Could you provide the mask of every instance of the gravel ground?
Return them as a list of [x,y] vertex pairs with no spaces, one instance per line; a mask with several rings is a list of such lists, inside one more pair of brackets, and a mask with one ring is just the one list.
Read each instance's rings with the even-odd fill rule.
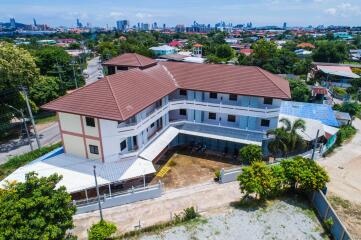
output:
[[235,239],[239,240],[244,239],[250,240],[255,239],[290,239],[294,240],[303,239],[328,239],[324,233],[323,229],[314,213],[309,207],[306,201],[293,198],[289,198],[284,200],[276,200],[269,203],[267,207],[250,210],[245,210],[233,208],[228,208],[221,211],[214,215],[208,216],[204,220],[193,223],[188,223],[184,225],[171,228],[155,234],[142,236],[140,239],[145,240],[156,240],[160,239],[164,240],[168,239],[171,240],[175,239],[179,240],[198,239],[225,239],[230,240]]

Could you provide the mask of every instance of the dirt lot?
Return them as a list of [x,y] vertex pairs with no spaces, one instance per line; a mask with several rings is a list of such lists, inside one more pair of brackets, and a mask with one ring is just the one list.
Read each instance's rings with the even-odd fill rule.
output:
[[161,171],[163,165],[170,161],[172,162],[166,165],[171,169],[162,177],[157,176],[152,180],[151,184],[156,183],[160,180],[163,182],[166,189],[171,189],[178,188],[210,181],[213,181],[215,171],[222,168],[229,169],[240,165],[235,162],[233,162],[229,159],[227,159],[217,156],[213,155],[199,156],[193,156],[187,155],[183,152],[176,153],[170,152],[172,153],[167,154],[161,162],[162,163],[159,169]]
[[328,198],[332,206],[335,210],[345,226],[353,237],[355,239],[361,239],[361,204],[356,204],[351,202],[347,200],[345,200],[335,195],[334,195],[329,194]]

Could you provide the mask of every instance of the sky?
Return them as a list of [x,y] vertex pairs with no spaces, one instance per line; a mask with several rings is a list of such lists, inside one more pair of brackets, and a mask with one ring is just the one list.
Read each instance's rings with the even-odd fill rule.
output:
[[230,22],[234,24],[252,22],[254,26],[274,25],[281,26],[286,22],[288,26],[346,25],[361,26],[361,0],[244,0],[60,0],[0,0],[0,22],[8,22],[10,17],[14,17],[17,22],[31,24],[34,17],[38,24],[45,23],[51,26],[75,26],[77,17],[84,25],[88,22],[93,26],[115,26],[116,20],[127,19],[132,26],[139,22],[151,23],[156,22],[160,25],[166,23],[168,27],[180,24],[190,25],[194,20],[200,23],[214,24],[220,21]]

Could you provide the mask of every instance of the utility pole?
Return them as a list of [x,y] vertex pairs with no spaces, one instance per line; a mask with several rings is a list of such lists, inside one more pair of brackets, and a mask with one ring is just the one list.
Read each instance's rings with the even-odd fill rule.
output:
[[312,155],[311,159],[314,160],[315,153],[318,140],[319,132],[320,131],[318,128],[317,132],[316,137],[313,148]]
[[93,171],[94,175],[96,188],[97,198],[98,204],[100,215],[101,221],[103,221],[103,217],[101,204],[100,202],[99,187],[97,181],[96,171],[96,167],[94,164],[93,169]]
[[26,88],[23,85],[22,87],[21,86],[22,90],[22,91],[25,97],[26,102],[29,114],[33,128],[36,139],[37,145],[39,149],[41,148],[40,139],[39,141],[39,136],[38,136],[35,124],[32,112],[29,102],[29,101]]
[[78,88],[78,86],[76,76],[74,67],[75,63],[73,61],[71,65],[72,65],[73,72],[73,76],[75,84],[75,87]]

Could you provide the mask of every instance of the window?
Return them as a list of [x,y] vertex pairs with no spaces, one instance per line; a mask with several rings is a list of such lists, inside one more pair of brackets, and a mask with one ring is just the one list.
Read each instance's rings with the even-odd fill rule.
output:
[[235,122],[236,120],[236,116],[234,115],[228,115],[228,122]]
[[264,104],[271,105],[272,105],[273,101],[273,99],[271,98],[264,98]]
[[180,115],[186,116],[187,114],[187,113],[186,109],[180,109],[179,112]]
[[215,99],[217,99],[217,93],[213,92],[210,92],[209,97]]
[[270,120],[265,119],[261,119],[261,126],[264,127],[269,127],[270,124]]
[[208,117],[208,119],[212,119],[215,120],[216,118],[216,113],[209,112]]
[[229,100],[232,101],[237,101],[237,95],[235,94],[230,94],[229,96]]
[[95,127],[95,119],[90,117],[86,117],[86,125],[90,127]]
[[127,144],[126,145],[126,140],[123,140],[120,144],[120,150],[122,151],[126,148]]
[[89,149],[90,153],[98,155],[99,153],[98,146],[93,145],[89,145]]
[[155,125],[155,124],[154,121],[150,126],[152,129]]
[[187,96],[187,90],[183,89],[180,89],[179,94],[183,96]]

